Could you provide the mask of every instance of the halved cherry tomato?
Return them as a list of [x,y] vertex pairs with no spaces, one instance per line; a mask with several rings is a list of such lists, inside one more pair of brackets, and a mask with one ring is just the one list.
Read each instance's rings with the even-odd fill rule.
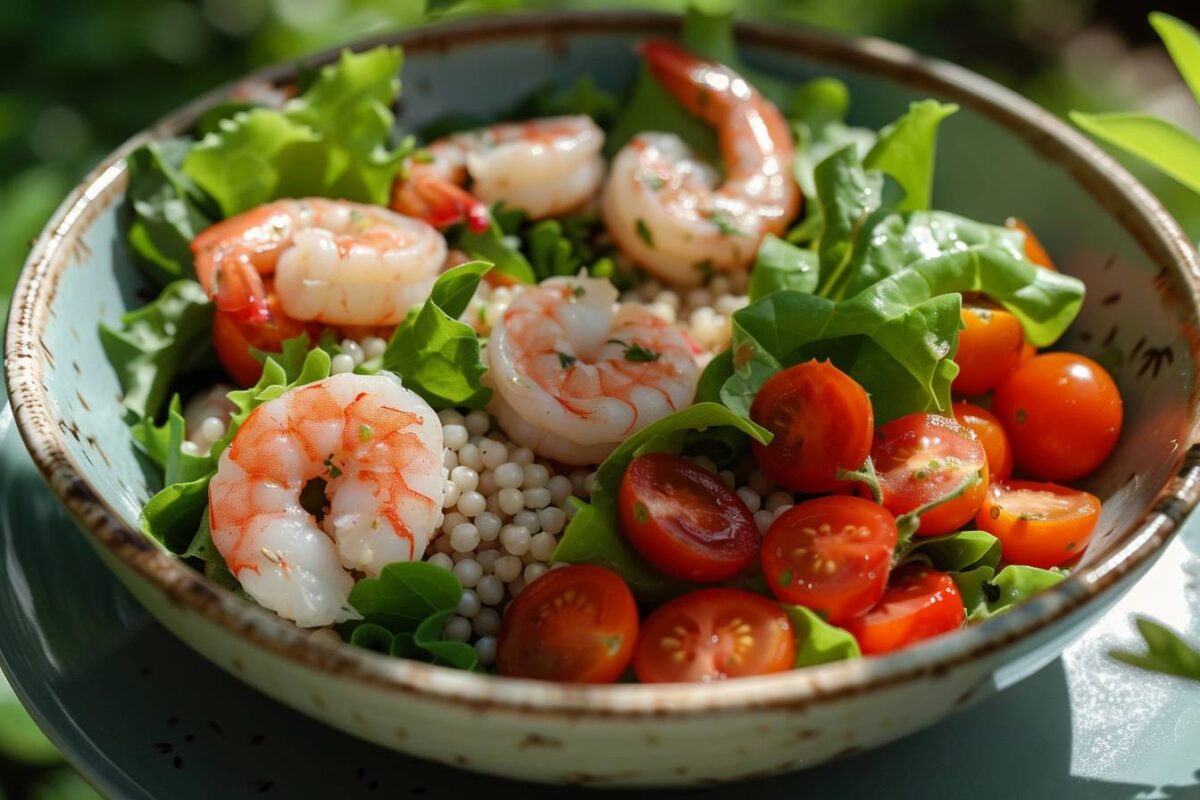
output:
[[1025,234],[1025,242],[1024,247],[1026,257],[1030,262],[1053,271],[1057,271],[1052,260],[1030,227],[1023,221],[1017,218],[1008,218],[1005,225],[1011,229],[1019,230]]
[[1009,434],[1017,469],[1035,478],[1069,483],[1090,473],[1105,461],[1116,446],[1122,426],[1122,401],[1115,383],[1099,364],[1081,355],[1057,352],[1038,355],[1023,364],[996,389],[991,407]]
[[1086,546],[1099,518],[1102,503],[1089,493],[1053,484],[1022,481],[1004,481],[992,485],[976,519],[976,525],[1001,540],[1003,559],[1007,562],[1045,568],[1056,566],[1077,557]]
[[960,313],[965,328],[959,332],[958,348],[954,360],[960,370],[952,385],[954,393],[961,396],[981,394],[992,389],[1018,367],[1025,342],[1023,330],[1015,316],[1004,310],[976,307],[964,307]]
[[1008,478],[1012,472],[1012,450],[1006,433],[998,418],[989,411],[977,405],[965,402],[958,402],[953,405],[952,411],[956,420],[974,432],[986,452],[990,479],[995,480]]
[[575,565],[551,571],[530,583],[507,609],[498,637],[496,664],[501,675],[574,683],[613,683],[624,673],[632,658],[638,630],[638,612],[633,596],[622,578],[613,571],[595,566]]
[[251,348],[270,353],[280,352],[284,341],[298,336],[302,333],[308,333],[311,342],[317,342],[322,326],[292,319],[283,312],[277,296],[268,284],[268,308],[271,318],[266,322],[245,322],[237,320],[232,313],[216,311],[213,324],[213,345],[221,365],[234,381],[243,386],[250,386],[256,383],[261,375],[263,366],[251,353]]
[[956,584],[949,575],[924,566],[908,565],[897,569],[880,603],[865,615],[849,622],[844,627],[855,636],[863,653],[867,655],[893,652],[961,627],[965,620],[965,608]]
[[687,682],[708,682],[730,678],[769,674],[793,669],[795,660],[795,639],[789,617],[777,604],[759,595],[736,589],[712,588],[686,594],[660,607],[644,621],[633,659],[633,669],[642,683]]
[[811,360],[780,371],[765,382],[756,396],[751,408],[751,418],[775,434],[769,446],[753,442],[755,459],[766,476],[776,483],[793,490],[809,493],[827,492],[846,484],[836,477],[839,469],[858,470],[869,453],[874,424],[872,407],[867,393],[852,379],[830,363]]
[[973,517],[983,501],[988,479],[988,459],[983,446],[972,431],[947,416],[917,413],[891,421],[877,431],[872,457],[879,478],[883,505],[896,517],[933,504],[939,504],[920,515],[919,535],[939,535],[955,530]]
[[762,544],[762,563],[764,576],[772,593],[785,602],[802,605],[822,613],[834,624],[840,624],[865,612],[875,604],[883,594],[898,536],[895,518],[886,509],[870,501],[856,497],[832,496],[801,502],[777,517],[768,529]]
[[638,456],[630,464],[622,480],[618,500],[620,528],[624,536],[645,559],[662,572],[672,577],[704,583],[720,581],[735,576],[756,559],[761,541],[753,516],[742,500],[725,486],[716,475],[682,458],[662,453]]

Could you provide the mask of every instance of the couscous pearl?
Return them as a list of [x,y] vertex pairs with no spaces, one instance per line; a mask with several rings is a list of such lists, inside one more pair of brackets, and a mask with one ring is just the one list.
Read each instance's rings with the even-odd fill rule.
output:
[[344,353],[340,353],[332,357],[330,371],[332,375],[352,373],[356,365],[353,358],[349,355]]
[[529,551],[531,540],[531,532],[522,525],[505,525],[500,534],[500,542],[509,553],[514,556],[523,556]]
[[596,476],[596,472],[589,472],[585,477],[583,483],[583,488],[585,496],[590,496],[595,484]]
[[465,516],[457,512],[450,512],[444,516],[442,527],[443,532],[449,533],[457,526],[469,521]]
[[557,546],[557,541],[555,536],[550,533],[542,532],[533,536],[530,542],[530,546],[529,551],[534,558],[543,562],[548,562]]
[[350,356],[354,361],[356,365],[360,364],[366,359],[362,348],[357,341],[350,339],[343,339],[340,343],[340,347],[343,353]]
[[188,455],[196,456],[200,454],[200,448],[194,441],[186,440],[180,443],[180,451],[185,454]]
[[452,547],[456,552],[463,553],[468,553],[475,550],[478,546],[480,542],[480,535],[475,525],[470,523],[462,523],[455,526],[450,533],[450,539]]
[[526,582],[524,578],[519,576],[514,580],[509,583],[507,587],[510,594],[515,599],[524,589],[526,585]]
[[388,342],[385,339],[373,336],[369,336],[362,340],[361,345],[364,355],[368,359],[372,359],[381,358],[386,351]]
[[733,490],[736,485],[736,477],[732,471],[728,470],[722,470],[718,472],[718,477],[724,486],[728,489]]
[[444,448],[443,453],[443,469],[452,470],[459,465],[456,452],[448,448]]
[[498,487],[520,489],[524,480],[524,471],[521,465],[513,462],[507,462],[494,469],[494,477]]
[[523,488],[541,488],[546,486],[549,480],[549,470],[543,465],[535,463],[523,466]]
[[757,512],[760,508],[762,504],[762,498],[756,491],[748,487],[740,487],[735,491],[738,496],[752,513]]
[[585,469],[575,469],[568,475],[571,482],[573,493],[581,496],[585,494],[587,490],[585,485],[589,472]]
[[726,295],[731,291],[731,282],[728,276],[719,274],[712,278],[708,287],[711,293],[717,296]]
[[760,534],[765,534],[774,519],[774,515],[769,511],[765,510],[761,510],[754,513],[754,519]]
[[464,492],[469,492],[477,489],[479,481],[479,474],[475,469],[465,466],[458,466],[451,469],[450,478]]
[[481,457],[486,468],[493,470],[500,466],[508,460],[508,450],[505,445],[490,439],[485,439],[480,446]]
[[513,524],[524,527],[529,530],[531,534],[539,532],[541,529],[540,521],[538,517],[537,512],[526,509],[514,514],[512,520]]
[[773,514],[775,518],[777,518],[788,510],[794,507],[790,504],[783,504],[774,509]]
[[[503,600],[504,594],[504,583],[498,575],[485,575],[479,582],[475,588],[476,594],[484,605],[495,606]],[[509,556],[503,558],[511,558],[519,567],[520,561],[514,557]]]
[[551,493],[552,503],[556,505],[562,504],[573,492],[572,484],[570,479],[563,475],[553,475],[547,483],[547,487]]
[[481,665],[485,666],[489,666],[494,663],[496,657],[497,645],[497,639],[493,636],[483,636],[474,643],[474,648]]
[[520,447],[510,454],[511,461],[521,465],[532,464],[534,460],[534,456],[531,450],[525,447]]
[[770,495],[775,489],[774,483],[767,478],[761,471],[757,469],[751,472],[749,479],[749,486],[764,497]]
[[481,435],[486,434],[491,425],[489,416],[486,411],[476,409],[468,413],[465,420],[468,431],[474,435]]
[[478,561],[472,558],[463,560],[454,564],[453,571],[462,586],[468,589],[473,589],[483,575],[483,570]]
[[210,442],[214,442],[224,436],[226,431],[226,424],[221,418],[211,416],[204,419],[200,426],[199,432],[200,436]]
[[457,504],[461,493],[457,484],[450,480],[444,481],[444,495],[443,508],[451,508]]
[[504,554],[500,551],[495,549],[477,551],[475,560],[482,567],[485,574],[490,574],[494,569],[495,562]]
[[705,470],[716,474],[718,471],[716,464],[710,458],[703,456],[698,456],[690,459],[695,465]]
[[680,297],[674,291],[668,290],[660,291],[653,300],[657,303],[669,306],[677,311],[681,302]]
[[444,624],[444,634],[447,639],[453,641],[469,641],[471,634],[471,624],[469,620],[461,616],[455,615],[451,615]]
[[482,604],[475,592],[469,588],[463,590],[463,592],[459,602],[455,610],[458,615],[467,618],[473,617],[481,610]]
[[439,420],[443,426],[456,425],[463,425],[465,421],[463,415],[454,409],[449,408],[438,411],[438,416]]
[[491,469],[486,469],[482,472],[478,473],[479,477],[477,489],[486,496],[494,494],[499,488],[495,481],[494,473]]
[[[457,424],[451,424],[443,426],[443,437],[444,445],[452,450],[458,451],[467,444],[469,436],[467,430],[463,425]],[[462,461],[460,456],[459,463]]]
[[531,583],[543,575],[548,571],[548,567],[543,563],[534,562],[526,565],[522,577],[526,584]]
[[791,494],[783,491],[775,491],[766,498],[765,509],[772,512],[780,506],[787,504],[793,504],[794,500]]
[[512,515],[525,508],[525,498],[521,491],[515,488],[503,488],[498,492],[499,504],[501,509],[505,514]]
[[566,520],[566,514],[561,508],[550,506],[545,508],[538,510],[537,514],[541,530],[551,534],[556,534],[561,532],[565,526]]
[[533,488],[524,490],[523,494],[525,506],[532,509],[539,509],[547,507],[551,501],[551,495],[549,490],[545,488]]
[[476,445],[468,443],[459,448],[458,456],[460,464],[471,468],[478,471],[483,468],[483,464],[479,449]]
[[483,607],[472,619],[472,626],[475,634],[482,637],[495,635],[499,631],[501,620],[498,612],[491,608]]
[[489,511],[486,511],[475,518],[474,523],[480,535],[482,541],[487,542],[495,541],[502,527],[502,521],[499,516]]
[[456,566],[452,559],[444,553],[438,552],[435,553],[427,559],[428,563],[445,569],[450,570]]
[[495,577],[504,582],[508,583],[518,578],[523,568],[523,564],[520,558],[514,555],[506,555],[495,561],[494,570]]
[[457,505],[458,511],[468,517],[475,517],[483,513],[486,509],[486,499],[484,495],[477,491],[468,491],[462,493]]

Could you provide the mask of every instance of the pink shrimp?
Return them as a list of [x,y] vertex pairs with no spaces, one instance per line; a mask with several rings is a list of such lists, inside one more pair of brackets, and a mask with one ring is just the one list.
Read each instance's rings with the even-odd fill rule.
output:
[[[218,469],[209,486],[210,520],[213,542],[244,589],[262,605],[302,626],[321,626],[348,619],[347,598],[354,582],[350,570],[375,576],[389,563],[421,558],[442,509],[442,430],[435,413],[425,402],[390,376],[341,374],[290,391],[258,407],[248,416],[219,460]],[[326,506],[320,521],[302,504],[301,493],[316,480],[323,481]]]
[[540,455],[567,464],[597,464],[631,433],[692,402],[699,370],[691,348],[682,333],[637,303],[616,305],[617,291],[607,280],[582,277],[554,278],[518,289],[513,301],[492,329],[487,348],[490,384],[496,389],[489,409],[509,438],[532,449]]
[[731,68],[700,59],[671,43],[651,40],[641,50],[654,76],[688,111],[714,127],[725,166],[725,181],[719,184],[716,170],[699,160],[677,135],[651,132],[639,134],[615,157],[602,200],[602,211],[609,234],[625,254],[658,277],[678,285],[697,285],[709,268],[726,271],[747,269],[765,233],[782,233],[798,209],[800,193],[792,174],[794,143],[786,120],[777,108]]

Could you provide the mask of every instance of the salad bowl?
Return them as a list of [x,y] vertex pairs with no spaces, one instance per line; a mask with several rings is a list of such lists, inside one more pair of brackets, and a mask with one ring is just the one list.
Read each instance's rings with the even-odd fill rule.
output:
[[[888,657],[849,661],[712,685],[562,685],[477,674],[377,655],[301,630],[197,573],[138,532],[138,514],[153,486],[122,419],[120,385],[101,348],[96,329],[145,301],[146,288],[124,244],[121,204],[129,177],[122,157],[148,139],[183,133],[208,108],[230,97],[232,87],[202,98],[132,139],[100,165],[63,203],[33,249],[14,297],[6,337],[6,379],[18,428],[42,473],[111,569],[150,612],[198,653],[264,693],[331,725],[385,746],[468,769],[542,782],[614,785],[710,784],[802,768],[903,736],[1006,687],[1049,661],[1143,573],[1200,497],[1196,365],[1200,350],[1200,265],[1190,242],[1149,193],[1105,154],[1051,115],[986,79],[885,42],[841,39],[801,30],[742,25],[737,36],[745,61],[760,72],[792,80],[833,74],[853,89],[855,122],[878,127],[918,99],[932,96],[964,108],[943,133],[935,191],[941,207],[993,222],[1017,214],[1038,230],[1064,270],[1085,280],[1089,297],[1065,344],[1110,368],[1126,401],[1125,433],[1112,458],[1086,485],[1106,502],[1096,537],[1067,579],[1006,613]],[[539,87],[586,74],[615,92],[630,84],[637,66],[633,44],[644,35],[672,36],[680,20],[664,15],[617,13],[504,17],[442,26],[360,43],[355,49],[385,42],[403,44],[407,61],[399,123],[411,130],[452,113],[497,111]],[[295,71],[278,67],[254,78],[285,84]]]

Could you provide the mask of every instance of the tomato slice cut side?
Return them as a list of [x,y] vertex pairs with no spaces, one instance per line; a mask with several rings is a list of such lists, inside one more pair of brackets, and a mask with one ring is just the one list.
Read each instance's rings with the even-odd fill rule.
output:
[[795,641],[789,617],[778,605],[761,596],[740,590],[715,588],[701,590],[684,595],[660,607],[644,621],[632,664],[638,679],[644,683],[685,682],[711,682],[724,679],[781,672],[794,668]]
[[634,458],[623,477],[618,498],[618,515],[622,534],[646,560],[662,572],[678,579],[699,582],[714,582],[733,577],[755,561],[761,540],[752,514],[738,495],[727,488],[717,476],[682,458],[662,453],[654,453]]
[[965,608],[956,585],[949,575],[924,566],[908,565],[897,569],[880,603],[865,615],[846,624],[845,628],[855,636],[864,655],[875,655],[893,652],[961,627],[965,621]]
[[765,535],[762,548],[763,572],[772,593],[782,601],[805,606],[821,613],[833,624],[839,624],[867,611],[883,594],[898,536],[895,519],[885,508],[859,497],[835,496],[819,498],[798,504],[776,518]]
[[503,675],[552,681],[582,683],[613,683],[622,675],[632,659],[638,630],[638,613],[634,599],[627,585],[615,572],[595,566],[575,565],[550,571],[531,583],[512,602],[505,614],[498,637],[496,663],[498,672]]
[[979,527],[1001,540],[1003,559],[1010,563],[1046,568],[1058,566],[1079,556],[1086,547],[1099,519],[1101,504],[1099,499],[1089,493],[1050,483],[1009,480],[991,485],[976,520]]

